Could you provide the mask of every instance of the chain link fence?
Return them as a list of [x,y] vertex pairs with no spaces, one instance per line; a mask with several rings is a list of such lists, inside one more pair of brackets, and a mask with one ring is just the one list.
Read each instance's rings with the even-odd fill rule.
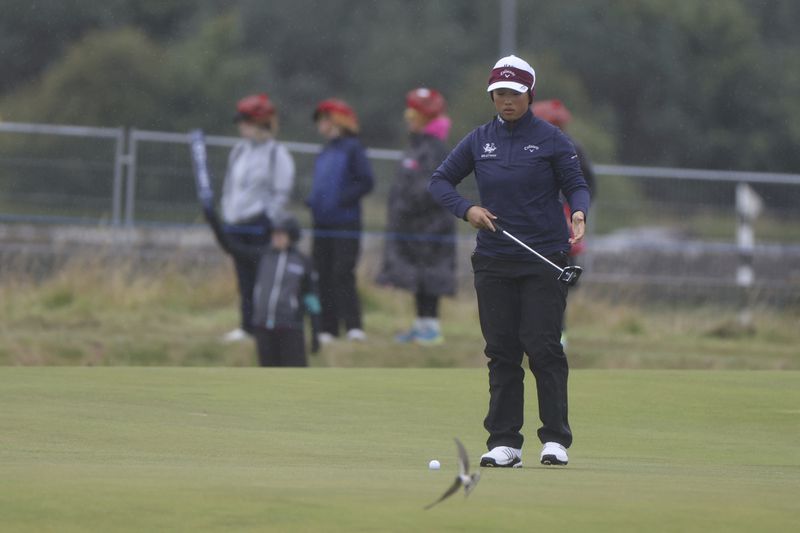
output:
[[[672,298],[684,301],[742,302],[742,289],[746,289],[748,300],[778,305],[800,304],[800,184],[800,175],[611,165],[595,165],[597,191],[590,214],[586,252],[576,260],[586,268],[581,284],[616,298]],[[150,259],[180,249],[201,249],[214,246],[197,205],[188,146],[188,134],[117,128],[96,128],[42,124],[0,123],[0,247],[4,252],[0,259],[25,251],[52,252],[55,241],[62,244],[60,249],[75,250],[69,243],[125,245],[130,252]],[[368,277],[377,271],[383,246],[387,195],[401,156],[401,150],[369,149],[377,186],[364,202],[365,237],[362,267]],[[302,201],[309,191],[314,158],[321,145],[283,141],[295,158],[297,175],[292,208],[304,226],[309,227],[309,215]],[[206,136],[214,189],[220,191],[228,153],[236,137]],[[465,223],[459,226],[459,275],[465,285],[470,283],[469,257],[475,234]],[[757,213],[745,213],[736,193],[745,185],[760,205]],[[459,189],[466,197],[477,198],[474,181],[467,178]],[[749,279],[742,269],[751,269]]]

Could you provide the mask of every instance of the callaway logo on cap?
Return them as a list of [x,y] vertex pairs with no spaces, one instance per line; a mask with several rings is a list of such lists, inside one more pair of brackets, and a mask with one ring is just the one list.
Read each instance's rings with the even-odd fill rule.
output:
[[535,84],[535,71],[527,62],[516,56],[512,55],[499,59],[491,72],[488,82],[487,93],[496,89],[505,88],[511,89],[520,93],[526,93],[534,88]]

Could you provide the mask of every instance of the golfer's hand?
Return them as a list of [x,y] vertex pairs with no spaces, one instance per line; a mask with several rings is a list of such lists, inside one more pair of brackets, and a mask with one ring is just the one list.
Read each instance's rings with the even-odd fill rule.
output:
[[475,229],[486,229],[494,232],[495,228],[492,221],[497,218],[496,216],[486,209],[475,205],[469,208],[466,214],[466,219]]
[[575,211],[577,212],[572,213],[572,230],[573,236],[569,240],[569,244],[574,244],[579,242],[583,239],[585,232],[585,217],[584,213],[580,211]]

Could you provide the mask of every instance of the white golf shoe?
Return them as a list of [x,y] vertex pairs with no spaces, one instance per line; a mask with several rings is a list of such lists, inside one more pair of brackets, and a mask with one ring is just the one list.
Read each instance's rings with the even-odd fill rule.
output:
[[358,342],[365,341],[367,337],[364,331],[358,328],[354,328],[347,331],[347,339],[351,341],[356,341]]
[[232,343],[241,341],[247,339],[249,335],[244,330],[240,328],[235,329],[230,331],[220,337],[220,341],[227,343]]
[[545,442],[540,457],[541,464],[546,465],[568,465],[568,455],[565,447],[558,443],[554,442]]
[[498,446],[481,456],[480,467],[509,467],[517,468],[522,467],[521,450],[505,446]]
[[335,341],[336,337],[332,334],[328,332],[320,332],[317,337],[320,344],[325,345],[329,344]]

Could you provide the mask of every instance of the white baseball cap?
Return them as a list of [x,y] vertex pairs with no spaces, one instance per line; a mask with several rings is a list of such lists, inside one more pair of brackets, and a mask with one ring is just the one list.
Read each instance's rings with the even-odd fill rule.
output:
[[491,72],[488,82],[487,92],[502,88],[507,88],[522,93],[526,93],[534,89],[536,78],[535,71],[526,61],[514,55],[510,55],[502,58],[496,63]]

